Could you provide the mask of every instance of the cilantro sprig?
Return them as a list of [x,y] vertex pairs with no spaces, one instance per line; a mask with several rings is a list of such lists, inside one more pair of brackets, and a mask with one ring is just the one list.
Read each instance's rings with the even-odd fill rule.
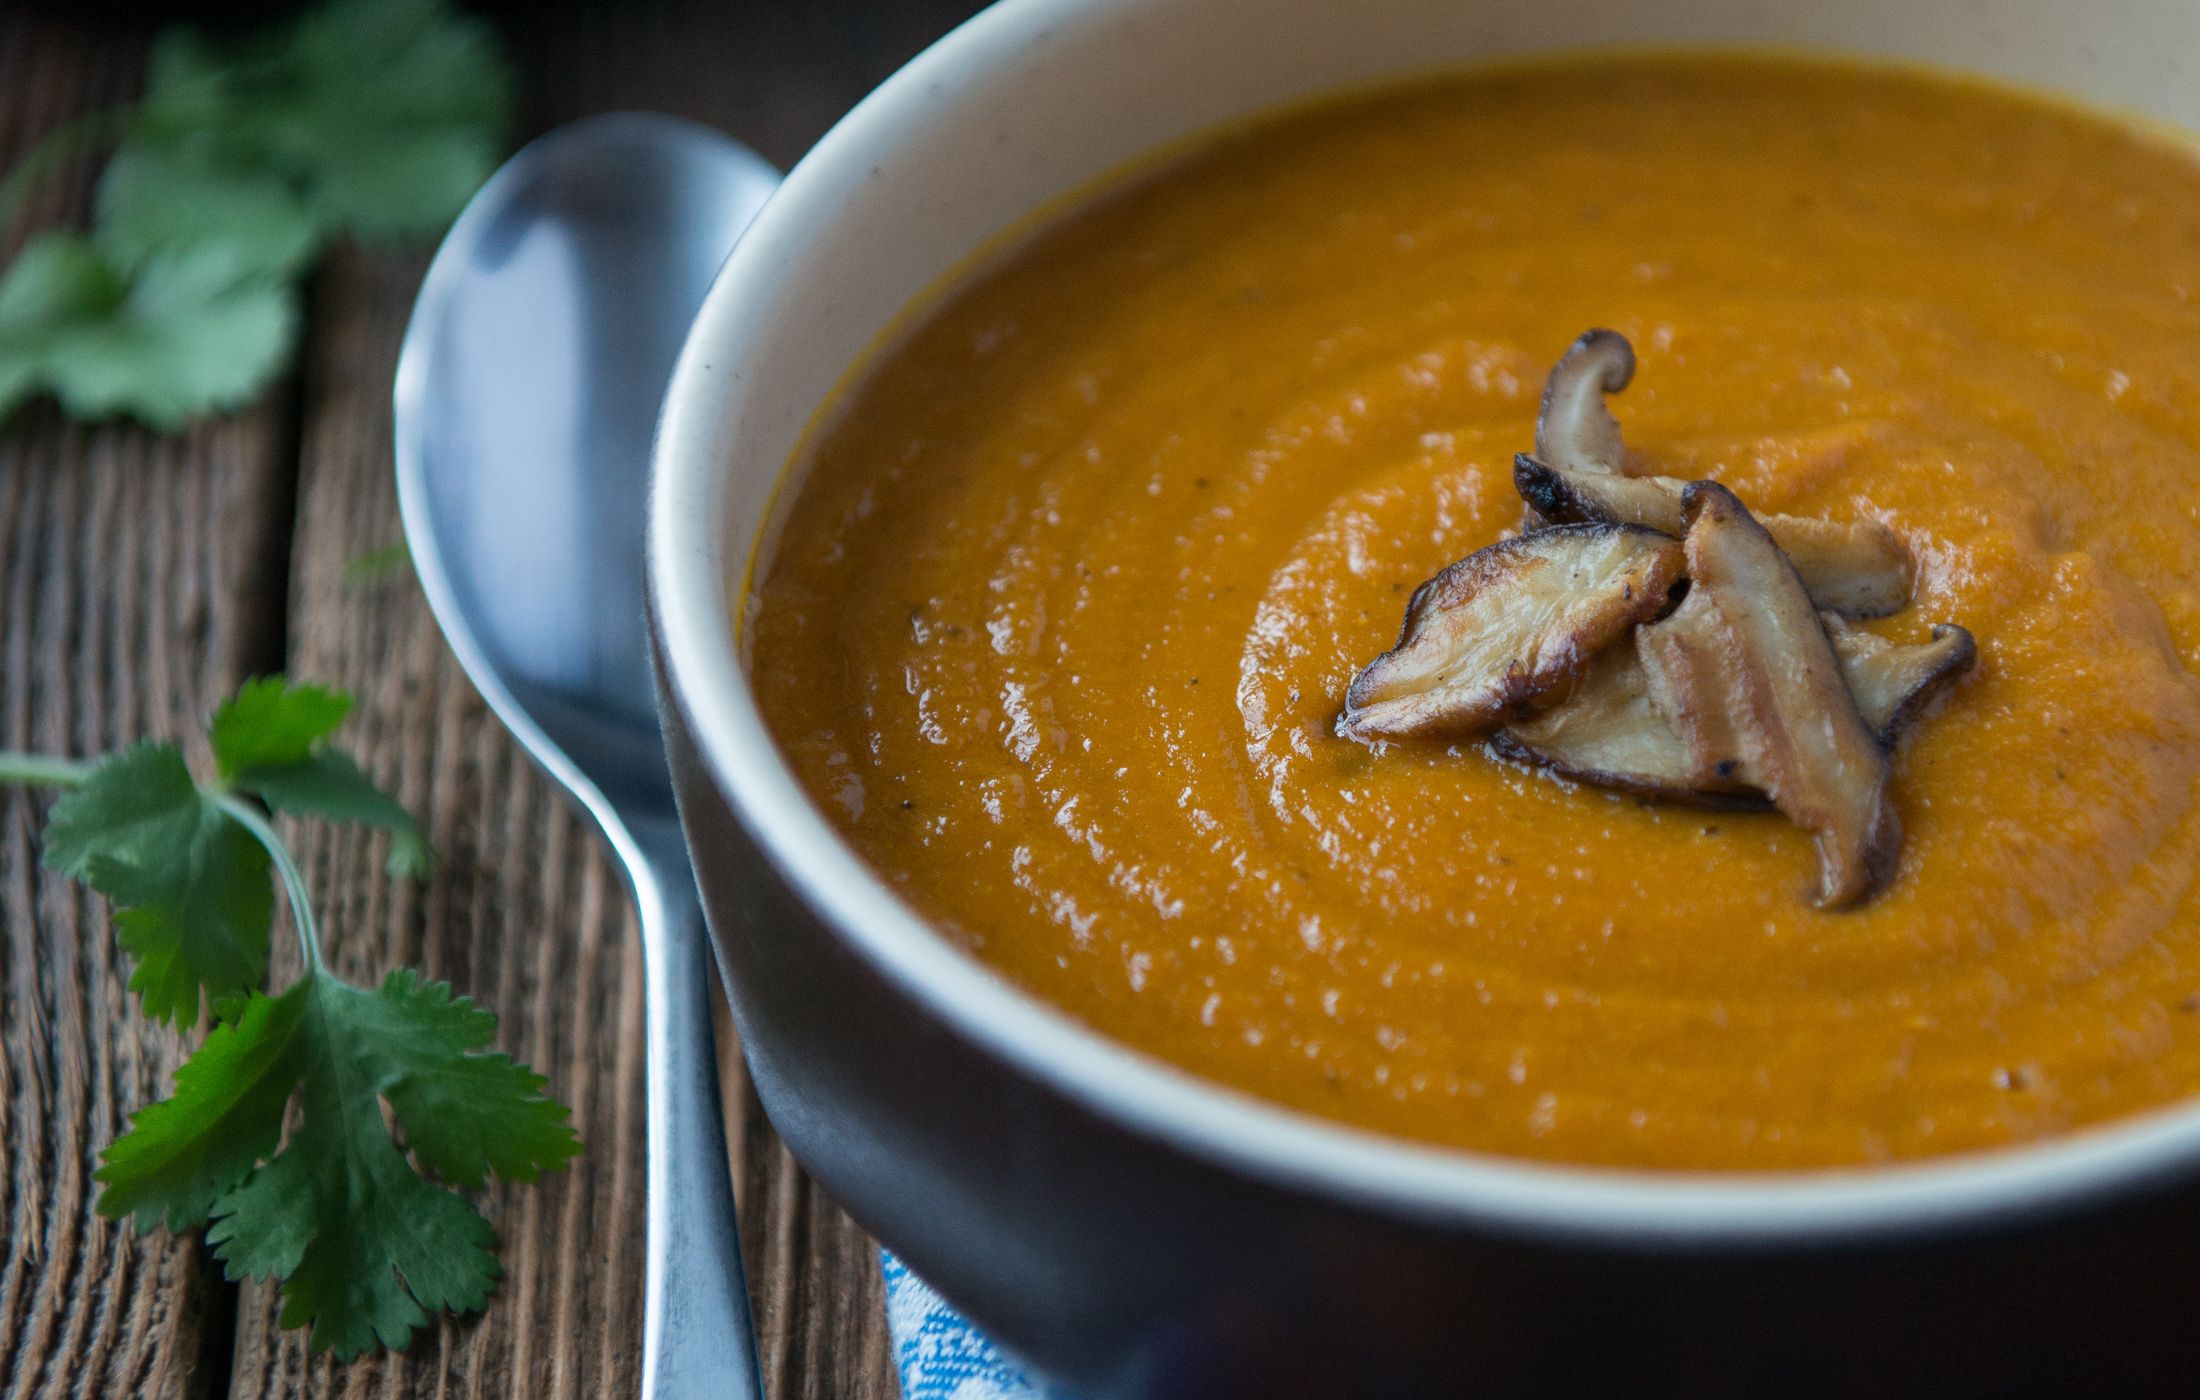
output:
[[187,27],[166,30],[152,46],[143,96],[133,104],[91,114],[54,131],[0,182],[0,236],[29,186],[77,157],[111,145],[89,232],[46,231],[33,237],[0,276],[0,419],[37,392],[50,392],[78,419],[128,415],[162,429],[251,400],[288,361],[297,335],[297,280],[320,249],[338,235],[397,239],[437,232],[493,170],[510,121],[512,72],[487,25],[439,0],[326,0],[278,27],[231,44],[215,44]]
[[[310,1327],[311,1345],[347,1358],[373,1347],[402,1348],[432,1312],[481,1309],[500,1275],[495,1231],[464,1194],[491,1178],[530,1183],[580,1152],[567,1109],[544,1094],[544,1078],[491,1048],[496,1016],[409,970],[395,970],[371,990],[343,981],[326,967],[305,877],[263,809],[365,824],[390,833],[392,874],[424,878],[433,856],[413,819],[328,740],[352,707],[348,695],[272,677],[251,682],[215,713],[209,731],[216,775],[201,781],[173,743],[141,743],[91,763],[0,751],[0,782],[66,788],[46,823],[45,864],[109,897],[119,937],[136,964],[130,983],[147,1015],[191,1028],[210,1010],[214,1026],[177,1075],[172,1096],[143,1108],[103,1156],[101,1213],[176,1232],[201,1229],[230,1277],[280,1281],[282,1325]],[[302,975],[277,994],[264,990],[277,875],[304,953]]]

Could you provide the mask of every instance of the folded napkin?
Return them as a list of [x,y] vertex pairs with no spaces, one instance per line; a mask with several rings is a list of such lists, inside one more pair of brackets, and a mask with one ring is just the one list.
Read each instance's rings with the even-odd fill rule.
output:
[[986,1338],[889,1252],[882,1255],[889,1326],[904,1400],[1072,1400],[1065,1393],[1029,1379]]

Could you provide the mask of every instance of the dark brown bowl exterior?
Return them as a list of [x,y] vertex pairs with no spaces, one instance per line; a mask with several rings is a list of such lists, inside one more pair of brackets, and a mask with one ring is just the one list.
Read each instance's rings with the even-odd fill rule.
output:
[[775,867],[699,759],[678,705],[666,705],[666,732],[685,825],[747,1061],[765,1110],[798,1159],[856,1218],[1009,1350],[1088,1400],[1426,1400],[1430,1397],[2045,1397],[2191,1397],[2200,1386],[2200,1190],[2181,1182],[2044,1214],[1811,1245],[1600,1238],[1409,1218],[1240,1172],[1102,1118],[967,1038],[850,947]]

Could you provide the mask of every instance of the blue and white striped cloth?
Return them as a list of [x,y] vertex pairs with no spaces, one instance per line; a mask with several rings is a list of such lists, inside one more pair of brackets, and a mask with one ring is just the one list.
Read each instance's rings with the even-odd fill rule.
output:
[[886,1252],[883,1261],[889,1327],[904,1400],[1072,1400],[1063,1392],[1030,1380],[986,1338],[893,1255]]

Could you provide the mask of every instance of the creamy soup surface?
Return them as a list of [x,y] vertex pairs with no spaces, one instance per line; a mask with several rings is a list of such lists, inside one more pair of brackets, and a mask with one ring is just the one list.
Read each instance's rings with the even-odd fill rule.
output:
[[[2041,101],[1916,75],[1761,58],[1635,58],[1513,69],[1347,100],[1236,131],[1055,221],[951,295],[853,383],[804,452],[786,525],[758,564],[745,641],[771,728],[824,811],[913,908],[1012,982],[1130,1045],[1250,1093],[1385,1133],[1499,1153],[1605,1165],[1760,1169],[1869,1163],[2027,1141],[2200,1093],[2200,680],[2200,165],[2189,150]],[[1724,482],[1756,510],[1886,522],[1916,559],[1913,605],[1868,627],[1902,641],[1953,620],[1977,636],[1980,667],[1900,749],[1891,789],[1908,839],[1887,893],[1848,913],[1810,907],[1811,840],[1782,817],[1647,805],[1493,759],[1476,743],[1357,743],[1334,728],[1352,674],[1393,642],[1410,591],[1444,565],[1519,528],[1512,456],[1531,445],[1542,377],[1575,334],[1600,324],[1632,338],[1641,367],[1616,409],[1637,469]]]

